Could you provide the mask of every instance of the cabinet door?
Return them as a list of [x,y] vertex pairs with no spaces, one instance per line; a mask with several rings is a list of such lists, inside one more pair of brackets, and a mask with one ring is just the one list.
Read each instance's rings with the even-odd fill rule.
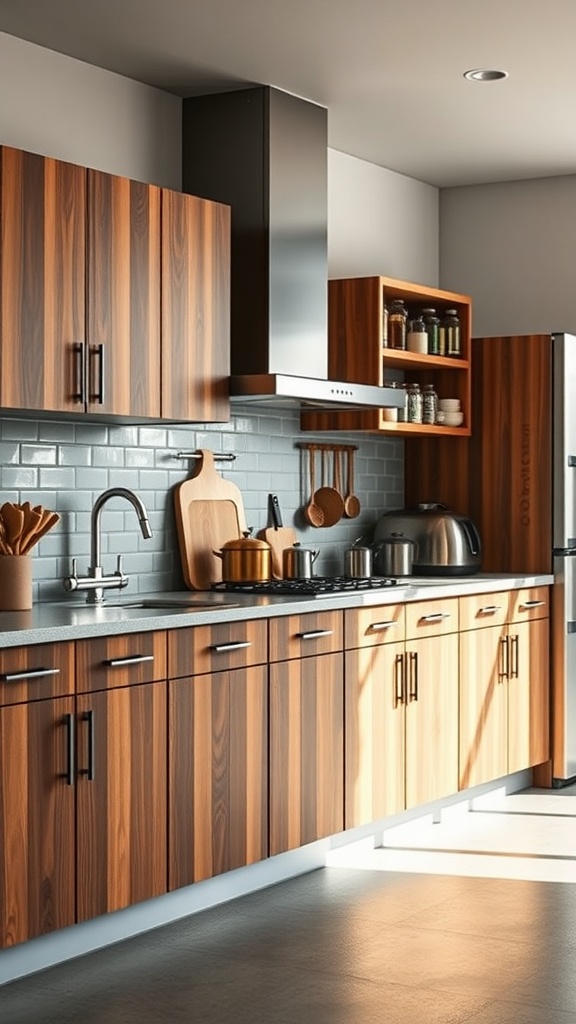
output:
[[21,704],[0,709],[0,912],[2,945],[6,947],[75,923],[74,857],[75,853],[73,760],[71,728],[74,708],[73,697]]
[[441,798],[458,790],[458,633],[419,640],[413,640],[406,644],[407,674],[406,739],[406,804],[408,808]]
[[230,371],[230,208],[221,204],[168,190],[162,190],[162,419],[217,423],[229,419],[228,378]]
[[160,417],[160,188],[92,170],[88,174],[88,304],[87,327],[88,351],[87,399],[89,411],[129,416]]
[[508,739],[508,769],[510,773],[545,762],[549,755],[549,619],[529,621],[509,625]]
[[171,890],[265,858],[268,852],[267,823],[267,670],[264,665],[169,681],[169,886]]
[[404,810],[405,710],[403,685],[404,643],[389,643],[380,647],[367,647],[345,653],[345,828],[352,828]]
[[0,262],[1,296],[0,339],[0,405],[4,408],[75,412],[83,410],[83,361],[85,333],[85,299],[86,171],[80,167],[3,146],[0,152],[1,166],[0,214],[1,218]]
[[507,771],[508,722],[508,686],[505,671],[505,650],[503,644],[507,627],[496,625],[463,632],[460,636],[460,716],[459,788],[464,789],[506,775]]
[[343,731],[343,654],[330,654],[312,658],[297,659],[273,664],[270,669],[270,850],[271,856],[343,830]]
[[77,697],[77,896],[78,920],[85,920],[167,892],[166,768],[167,683],[155,682]]

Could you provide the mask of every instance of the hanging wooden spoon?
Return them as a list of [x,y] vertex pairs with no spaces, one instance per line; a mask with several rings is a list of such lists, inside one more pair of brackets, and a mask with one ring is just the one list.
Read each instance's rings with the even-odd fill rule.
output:
[[344,515],[348,518],[355,518],[360,514],[361,506],[359,499],[354,493],[354,450],[347,450],[347,476],[346,495],[344,503]]
[[316,503],[315,499],[316,485],[315,474],[316,450],[313,445],[308,449],[309,463],[310,488],[311,494],[308,504],[304,507],[304,513],[305,517],[310,524],[315,527],[321,527],[324,523],[324,512]]

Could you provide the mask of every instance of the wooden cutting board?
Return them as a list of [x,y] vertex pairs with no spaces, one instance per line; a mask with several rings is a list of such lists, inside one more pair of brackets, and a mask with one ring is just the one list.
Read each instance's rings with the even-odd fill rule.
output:
[[284,549],[293,545],[298,539],[295,530],[282,526],[282,519],[277,496],[269,494],[269,512],[273,525],[258,532],[258,536],[269,544],[272,550],[272,570],[274,578],[283,579],[283,553]]
[[246,523],[242,497],[239,488],[233,483],[222,478],[215,469],[213,451],[201,449],[196,474],[175,488],[175,517],[185,583],[189,589],[206,590],[214,583],[222,580],[222,561],[212,553],[228,540],[240,538],[246,530]]

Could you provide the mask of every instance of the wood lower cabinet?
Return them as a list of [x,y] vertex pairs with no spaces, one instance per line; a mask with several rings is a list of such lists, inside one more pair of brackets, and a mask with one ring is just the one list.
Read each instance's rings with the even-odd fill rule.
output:
[[346,651],[345,681],[346,759],[346,827],[358,826],[442,797],[458,790],[458,630],[457,598],[446,601],[424,602],[405,606],[387,606],[346,612],[346,641],[355,643],[356,649]]
[[306,844],[341,831],[344,827],[343,804],[344,753],[343,700],[343,654],[335,653],[312,658],[295,659],[271,665],[270,670],[270,854],[274,855]]
[[35,701],[0,708],[0,938],[2,946],[7,947],[75,923],[75,795],[70,731],[73,727],[74,697],[64,697],[59,699]]
[[166,783],[167,682],[155,682],[78,696],[76,708],[77,751],[76,782],[77,814],[77,920],[82,921],[164,893],[167,879]]
[[459,785],[461,790],[545,762],[549,756],[549,588],[535,588],[530,590],[481,595],[460,599],[464,629],[461,635],[460,654],[460,750]]
[[169,889],[174,889],[264,859],[268,854],[267,772],[268,704],[266,665],[171,680],[169,699]]

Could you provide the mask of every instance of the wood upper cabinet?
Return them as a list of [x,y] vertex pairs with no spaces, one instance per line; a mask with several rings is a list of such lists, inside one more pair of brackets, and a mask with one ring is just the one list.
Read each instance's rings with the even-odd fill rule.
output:
[[80,405],[83,382],[85,326],[86,230],[86,172],[84,168],[3,146],[0,150],[0,212],[1,224],[0,247],[1,310],[0,325],[0,404],[2,408],[59,412],[82,411]]
[[[328,281],[329,379],[379,385],[396,379],[423,384],[434,383],[440,398],[459,397],[464,415],[463,425],[459,427],[392,422],[385,418],[382,410],[341,413],[306,413],[302,415],[302,428],[314,430],[359,430],[374,431],[409,437],[425,436],[464,437],[471,432],[471,390],[470,357],[471,301],[468,296],[380,276],[332,280]],[[426,307],[434,307],[440,318],[449,307],[457,310],[461,325],[461,354],[460,358],[415,353],[383,346],[383,310],[395,298],[403,299],[411,320]]]
[[87,411],[134,417],[160,417],[160,188],[105,173],[88,170],[88,227],[87,286],[85,403]]
[[157,682],[77,696],[76,719],[77,743],[77,920],[82,921],[164,893],[167,887],[166,785],[167,781],[166,731],[167,727],[167,682]]
[[6,947],[72,924],[75,920],[75,799],[72,740],[74,697],[64,697],[0,707],[0,944]]
[[268,706],[266,666],[252,667],[170,680],[169,687],[169,885],[170,890],[264,859],[268,855],[267,770]]
[[162,195],[162,413],[164,419],[192,421],[225,421],[229,419],[230,321],[230,206],[164,189]]

